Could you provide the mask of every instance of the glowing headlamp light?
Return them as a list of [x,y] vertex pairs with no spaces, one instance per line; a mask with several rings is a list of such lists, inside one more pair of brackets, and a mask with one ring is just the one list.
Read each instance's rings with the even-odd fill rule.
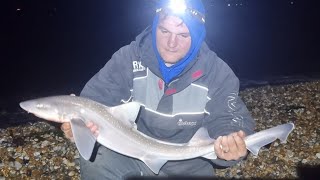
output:
[[168,8],[173,12],[178,14],[182,14],[186,11],[187,7],[187,6],[184,0],[171,0],[169,4],[168,3]]
[[175,14],[184,15],[182,14],[188,13],[199,20],[200,22],[205,23],[205,16],[203,14],[196,10],[191,7],[188,7],[185,1],[183,0],[171,0],[166,7],[163,7],[156,10],[157,14],[158,13],[164,10],[171,12]]

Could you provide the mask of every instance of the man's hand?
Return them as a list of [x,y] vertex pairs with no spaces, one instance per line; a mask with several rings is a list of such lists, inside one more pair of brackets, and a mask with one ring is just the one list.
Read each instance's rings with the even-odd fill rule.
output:
[[[64,133],[66,137],[67,138],[72,141],[74,141],[73,135],[71,127],[71,124],[67,122],[61,125],[61,129]],[[96,137],[97,137],[99,133],[98,126],[97,126],[90,121],[86,124],[87,126]]]
[[237,160],[241,157],[244,157],[247,153],[246,145],[245,144],[244,137],[246,136],[244,132],[243,131],[239,131],[228,135],[229,136],[221,136],[215,141],[214,146],[215,152],[218,158],[226,160]]

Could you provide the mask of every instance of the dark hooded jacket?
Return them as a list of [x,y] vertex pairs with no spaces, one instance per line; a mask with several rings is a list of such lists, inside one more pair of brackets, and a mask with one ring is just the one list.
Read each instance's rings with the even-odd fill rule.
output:
[[[254,122],[242,100],[238,97],[239,85],[239,80],[227,64],[223,61],[203,43],[196,59],[190,62],[182,73],[175,78],[168,84],[164,83],[155,54],[152,47],[152,37],[151,28],[148,28],[137,37],[136,40],[118,50],[100,71],[94,76],[90,80],[85,86],[80,95],[102,103],[108,106],[113,106],[132,101],[141,103],[141,109],[138,117],[136,121],[138,130],[154,138],[165,141],[176,143],[184,143],[188,142],[199,128],[206,127],[211,138],[216,138],[222,135],[227,135],[236,131],[242,130],[247,134],[253,134]],[[195,159],[180,161],[170,161],[163,166],[161,170],[168,174],[172,172],[194,172],[204,168],[212,172],[212,163],[219,166],[230,166],[238,161],[228,161],[217,159],[210,161],[203,158],[197,158]]]

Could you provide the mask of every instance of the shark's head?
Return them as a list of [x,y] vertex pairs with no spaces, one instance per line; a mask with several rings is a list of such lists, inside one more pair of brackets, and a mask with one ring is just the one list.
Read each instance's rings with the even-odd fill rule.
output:
[[59,110],[59,106],[53,101],[49,99],[45,98],[41,98],[41,99],[30,100],[26,101],[20,103],[20,107],[27,111],[27,112],[31,113],[40,118],[42,118],[48,120],[59,122],[61,121],[61,115]]

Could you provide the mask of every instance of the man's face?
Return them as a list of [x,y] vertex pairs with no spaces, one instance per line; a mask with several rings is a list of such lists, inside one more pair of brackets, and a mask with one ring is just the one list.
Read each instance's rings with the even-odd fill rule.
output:
[[158,51],[160,55],[168,66],[172,65],[176,63],[186,55],[190,48],[191,44],[191,38],[189,30],[186,25],[185,25],[181,19],[175,16],[167,16],[159,21],[159,23],[157,27],[156,35],[157,43],[156,43]]

